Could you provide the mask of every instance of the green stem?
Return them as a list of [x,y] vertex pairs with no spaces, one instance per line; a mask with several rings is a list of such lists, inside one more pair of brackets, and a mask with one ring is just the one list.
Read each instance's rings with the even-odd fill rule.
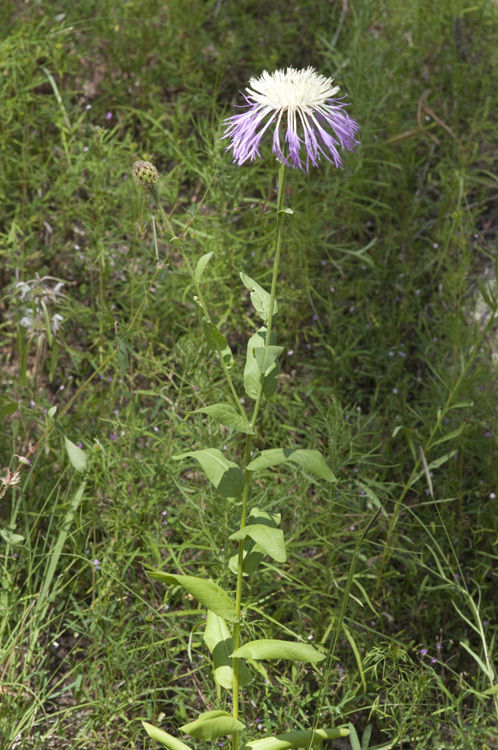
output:
[[[282,163],[279,170],[277,209],[277,227],[272,280],[265,346],[269,345],[271,332],[282,243],[283,221],[285,213],[283,209],[284,203],[286,168]],[[233,645],[235,650],[240,646],[240,632],[242,605],[243,568],[244,557],[243,552],[243,540],[238,542],[237,578],[236,585],[235,608],[237,618],[233,632]],[[246,468],[245,472],[241,508],[240,529],[244,528],[246,524],[248,505],[250,494],[252,472]],[[239,659],[233,658],[233,688],[232,692],[233,706],[233,717],[238,720],[239,712]],[[250,423],[253,430],[256,423],[260,408],[263,392],[264,375],[261,374],[252,418]],[[253,435],[247,435],[245,450],[245,467],[250,463],[253,440]],[[238,750],[238,733],[233,733],[232,738],[232,750]]]

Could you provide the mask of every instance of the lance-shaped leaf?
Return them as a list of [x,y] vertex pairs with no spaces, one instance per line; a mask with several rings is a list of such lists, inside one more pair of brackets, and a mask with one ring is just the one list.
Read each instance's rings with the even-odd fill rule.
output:
[[222,403],[211,405],[197,409],[188,414],[203,413],[213,418],[220,424],[238,431],[245,434],[255,434],[249,423],[236,411],[234,407],[229,404]]
[[206,741],[211,741],[220,737],[239,732],[245,728],[245,725],[227,712],[222,710],[214,710],[203,713],[194,721],[180,727],[180,731],[184,732],[198,739]]
[[291,449],[269,449],[263,451],[247,465],[247,469],[254,471],[260,470],[278,465],[289,461],[297,464],[302,468],[318,476],[326,481],[331,482],[337,481],[334,475],[327,465],[321,453],[317,450]]
[[180,460],[184,458],[191,457],[195,458],[200,464],[207,477],[225,498],[231,498],[240,499],[242,495],[244,480],[244,476],[237,464],[228,460],[220,450],[210,448],[196,451],[191,451],[173,456],[173,460]]
[[[224,619],[213,612],[209,610],[207,616],[204,640],[212,656],[214,668],[214,673],[216,682],[223,687],[230,690],[233,686],[233,661],[231,657],[233,649],[233,641],[226,623]],[[239,684],[244,685],[250,681],[250,675],[242,659],[239,663]]]
[[309,644],[272,639],[263,639],[248,642],[234,651],[231,655],[240,658],[245,658],[259,660],[270,660],[283,659],[311,663],[315,663],[323,660],[326,657]]
[[287,750],[290,748],[302,748],[307,747],[313,733],[313,745],[319,744],[325,739],[334,739],[342,737],[347,737],[349,734],[349,729],[345,727],[341,728],[317,729],[314,733],[310,730],[297,730],[270,737],[265,737],[247,742],[245,747],[249,747],[255,750]]
[[148,578],[171,585],[178,585],[182,587],[198,601],[219,616],[231,622],[236,622],[237,618],[233,602],[223,589],[215,583],[209,580],[192,576],[171,574],[165,573],[161,571],[147,571]]
[[[247,349],[246,362],[244,372],[244,387],[247,394],[251,399],[256,399],[262,374],[258,365],[255,354],[256,349],[265,348],[266,334],[266,328],[262,327],[249,339]],[[264,373],[263,388],[263,394],[264,398],[269,399],[276,393],[279,368],[277,360],[273,362]],[[276,346],[276,336],[272,331],[270,339],[270,346]]]
[[209,261],[213,255],[213,251],[203,255],[199,260],[196,266],[195,273],[194,272],[195,279],[198,283],[200,282],[204,271]]
[[[240,273],[241,280],[249,291],[252,304],[255,309],[258,313],[262,320],[266,323],[268,319],[271,298],[269,293],[265,290],[255,281],[250,277],[243,273]],[[278,311],[278,306],[276,300],[274,300],[273,314],[273,318],[275,321]]]
[[142,725],[149,736],[153,739],[157,741],[169,750],[192,750],[189,746],[166,732],[153,726],[142,720]]
[[230,536],[228,539],[238,541],[250,537],[262,550],[276,561],[281,563],[286,561],[286,553],[283,530],[262,524],[247,524],[244,528],[239,530]]

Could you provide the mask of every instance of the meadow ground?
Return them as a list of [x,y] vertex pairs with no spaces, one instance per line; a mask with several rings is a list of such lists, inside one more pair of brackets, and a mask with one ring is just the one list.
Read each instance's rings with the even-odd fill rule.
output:
[[[225,708],[228,696],[214,688],[203,634],[204,611],[182,593],[146,577],[146,566],[193,572],[230,586],[226,565],[235,526],[234,505],[214,490],[195,465],[173,462],[170,456],[207,445],[241,457],[240,436],[192,410],[228,398],[218,361],[206,344],[191,283],[171,235],[149,213],[154,204],[130,177],[136,159],[153,161],[159,171],[159,199],[193,264],[204,254],[214,252],[203,275],[203,291],[213,318],[233,348],[233,383],[242,384],[246,342],[257,322],[239,271],[270,287],[274,235],[277,171],[269,137],[258,160],[237,167],[225,151],[223,119],[233,114],[250,77],[270,69],[313,66],[340,86],[360,127],[360,145],[339,170],[323,162],[319,169],[289,171],[285,200],[294,213],[286,220],[279,288],[278,341],[284,347],[277,395],[263,410],[254,447],[297,446],[320,449],[339,481],[317,483],[298,467],[269,470],[252,490],[259,507],[281,514],[288,560],[279,566],[267,558],[248,586],[247,636],[300,638],[328,651],[353,560],[356,566],[329,674],[323,714],[330,725],[352,725],[350,738],[331,742],[330,747],[468,750],[498,748],[498,696],[496,662],[498,504],[496,334],[498,4],[490,0],[334,0],[130,0],[38,1],[3,0],[0,6],[0,253],[1,319],[0,461],[4,493],[0,502],[0,749],[9,750],[138,750],[157,746],[144,733],[140,718],[171,732],[204,708]],[[271,662],[245,690],[241,706],[248,734],[260,737],[309,725],[324,677],[315,666]],[[360,546],[358,536],[380,511]]]

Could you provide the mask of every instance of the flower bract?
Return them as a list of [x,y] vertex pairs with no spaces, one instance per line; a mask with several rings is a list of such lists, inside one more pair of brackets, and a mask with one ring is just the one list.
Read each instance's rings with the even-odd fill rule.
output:
[[317,73],[313,67],[300,70],[289,67],[270,74],[265,70],[259,78],[252,77],[246,89],[244,111],[225,120],[227,127],[224,137],[231,141],[226,151],[232,150],[234,159],[238,165],[261,156],[259,152],[260,143],[267,130],[273,131],[273,152],[280,161],[291,167],[308,171],[310,162],[316,168],[322,156],[336,166],[342,168],[341,151],[352,151],[358,143],[355,136],[359,126],[344,110],[347,105],[335,97],[339,90],[330,79]]

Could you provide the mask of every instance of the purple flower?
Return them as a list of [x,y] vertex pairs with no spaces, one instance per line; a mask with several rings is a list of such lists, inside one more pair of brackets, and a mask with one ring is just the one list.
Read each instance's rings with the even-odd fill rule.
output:
[[428,651],[426,648],[422,648],[420,652],[423,656],[427,655]]
[[[265,70],[259,78],[251,78],[244,97],[247,103],[244,107],[246,111],[224,120],[227,126],[224,137],[232,140],[226,151],[232,149],[234,160],[239,166],[249,159],[260,157],[259,146],[265,132],[271,127],[273,131],[273,152],[279,160],[288,166],[308,171],[310,162],[316,168],[322,156],[336,166],[342,168],[342,160],[338,149],[352,151],[359,142],[354,138],[359,125],[343,111],[347,105],[333,98],[340,88],[333,85],[331,79],[317,73],[313,67],[300,70],[289,67],[270,74]],[[284,142],[287,146],[285,156],[282,149],[280,127],[285,133]],[[303,145],[305,153],[305,162],[301,158]]]
[[113,113],[109,111],[106,114],[105,119],[108,120],[112,119],[113,115]]

